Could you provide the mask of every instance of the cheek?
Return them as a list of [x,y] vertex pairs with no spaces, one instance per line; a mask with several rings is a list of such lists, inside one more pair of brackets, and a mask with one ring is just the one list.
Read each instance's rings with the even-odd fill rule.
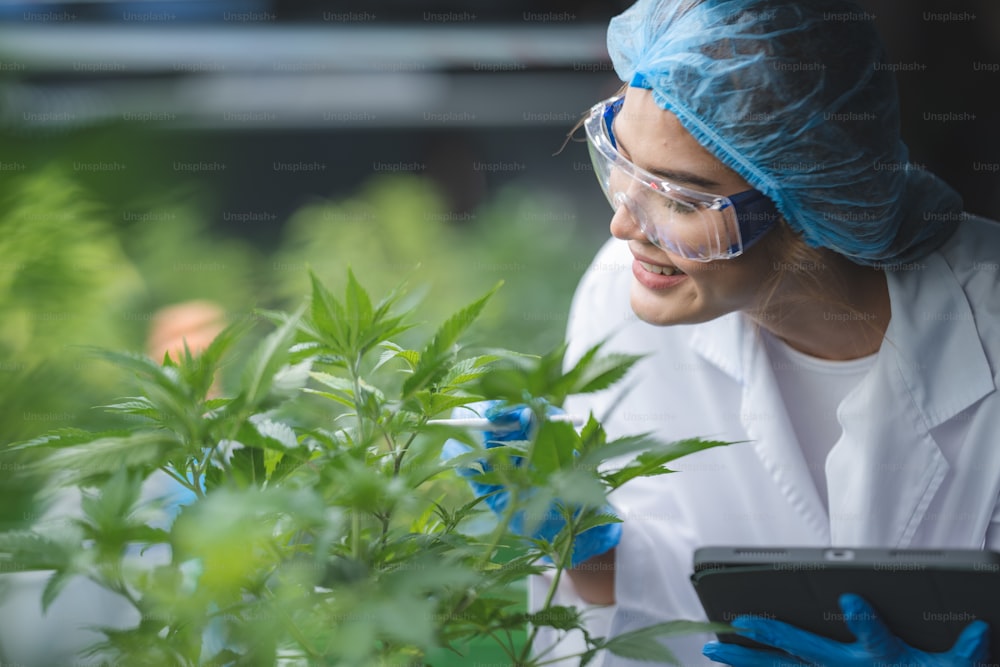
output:
[[690,276],[694,287],[703,301],[728,311],[751,308],[759,297],[759,291],[766,278],[759,268],[738,259],[701,263],[686,262],[677,265]]

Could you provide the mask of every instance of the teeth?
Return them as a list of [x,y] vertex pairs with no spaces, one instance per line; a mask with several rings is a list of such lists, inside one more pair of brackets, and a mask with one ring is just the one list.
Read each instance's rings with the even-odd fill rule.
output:
[[683,272],[673,267],[669,267],[650,264],[639,261],[640,265],[648,272],[656,273],[669,276],[672,275],[682,274]]

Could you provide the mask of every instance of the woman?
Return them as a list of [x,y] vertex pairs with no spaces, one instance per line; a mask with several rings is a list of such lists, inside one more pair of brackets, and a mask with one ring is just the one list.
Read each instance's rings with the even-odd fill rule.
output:
[[[859,7],[845,0],[642,0],[609,24],[608,48],[625,92],[595,107],[585,123],[596,173],[615,210],[610,225],[612,236],[586,273],[575,296],[568,333],[571,361],[606,337],[608,351],[649,354],[634,370],[625,399],[614,392],[569,402],[570,413],[595,412],[612,436],[653,430],[665,441],[700,436],[741,442],[687,457],[676,465],[683,474],[633,480],[610,499],[623,522],[618,544],[586,561],[561,585],[556,603],[588,607],[591,634],[609,636],[669,619],[705,618],[689,580],[694,549],[710,545],[768,545],[1000,549],[1000,400],[995,381],[1000,362],[1000,307],[997,261],[1000,226],[962,213],[960,196],[934,176],[910,164],[900,136],[895,86],[874,27]],[[670,643],[682,665],[709,664],[701,649],[709,637],[699,635]],[[983,648],[980,625],[949,664],[970,664]],[[574,638],[542,633],[539,648],[559,642],[555,655],[575,653]],[[921,665],[926,654],[863,655],[855,665],[897,659]],[[756,656],[707,649],[718,660],[759,664]],[[603,667],[638,664],[607,655]]]

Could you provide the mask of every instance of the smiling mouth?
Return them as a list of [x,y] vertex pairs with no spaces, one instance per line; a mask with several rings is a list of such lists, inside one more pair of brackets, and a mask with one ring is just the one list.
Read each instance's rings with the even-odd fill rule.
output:
[[649,272],[668,276],[675,275],[684,275],[683,272],[675,267],[662,266],[648,263],[640,260],[637,260],[644,269]]

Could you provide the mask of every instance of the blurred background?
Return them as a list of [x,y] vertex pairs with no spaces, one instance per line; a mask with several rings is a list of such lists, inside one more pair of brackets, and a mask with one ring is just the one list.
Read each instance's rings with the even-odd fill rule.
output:
[[[489,0],[417,3],[401,0],[338,2],[256,0],[240,1],[0,2],[0,447],[60,427],[100,427],[101,413],[90,408],[122,392],[119,378],[88,359],[81,346],[98,345],[160,355],[181,337],[209,336],[221,322],[254,317],[253,308],[293,308],[308,291],[307,266],[336,289],[349,264],[375,295],[404,281],[426,295],[420,313],[431,326],[502,279],[507,282],[483,322],[489,339],[528,352],[543,352],[561,341],[573,287],[606,236],[610,210],[595,184],[584,144],[564,141],[582,112],[619,88],[604,45],[607,21],[630,2]],[[863,2],[885,38],[902,97],[903,131],[914,161],[937,173],[962,193],[969,212],[1000,218],[1000,111],[992,96],[1000,84],[1000,2]],[[0,530],[26,525],[42,510],[22,460],[0,458]]]

